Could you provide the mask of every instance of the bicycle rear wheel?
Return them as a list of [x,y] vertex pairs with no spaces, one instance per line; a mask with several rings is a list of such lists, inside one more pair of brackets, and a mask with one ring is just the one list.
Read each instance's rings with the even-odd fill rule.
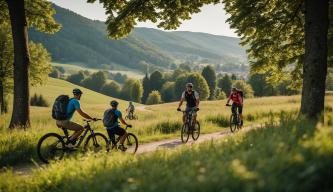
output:
[[126,140],[124,142],[124,146],[126,149],[127,147],[126,152],[130,153],[135,154],[138,148],[138,141],[137,137],[133,134],[132,133],[128,133],[127,136]]
[[194,129],[192,132],[192,138],[193,140],[197,140],[199,138],[200,134],[200,125],[198,121],[196,121]]
[[238,127],[238,122],[237,117],[235,120],[235,116],[233,113],[230,118],[230,128],[231,132],[235,132],[235,131]]
[[189,137],[189,127],[187,123],[183,124],[181,131],[181,139],[183,143],[186,143],[188,141]]
[[51,161],[57,161],[62,159],[64,155],[65,151],[65,142],[64,142],[62,137],[59,135],[55,133],[48,133],[40,138],[37,145],[37,154],[40,160],[45,163],[49,163]]
[[89,135],[84,145],[84,151],[91,151],[95,152],[104,151],[108,151],[109,149],[109,143],[107,138],[104,134],[100,133],[95,133],[90,135]]

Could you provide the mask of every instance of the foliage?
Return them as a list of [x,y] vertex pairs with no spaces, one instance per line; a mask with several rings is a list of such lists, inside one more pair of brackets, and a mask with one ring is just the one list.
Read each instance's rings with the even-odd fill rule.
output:
[[270,84],[266,81],[266,79],[267,75],[263,74],[251,74],[248,83],[252,86],[254,93],[254,95],[257,96],[261,97],[262,96],[267,96],[276,95],[277,90]]
[[119,84],[113,81],[110,82],[105,84],[101,87],[101,88],[100,92],[108,96],[115,97],[119,97],[120,95],[121,89]]
[[198,92],[201,100],[205,100],[208,98],[209,94],[209,89],[206,81],[202,76],[201,74],[197,73],[189,73],[187,74],[181,75],[177,80],[176,78],[175,87],[175,92],[176,96],[181,94],[185,89],[186,83],[193,83],[194,86],[193,89]]
[[99,91],[100,91],[101,87],[106,83],[106,76],[104,72],[100,71],[94,73],[85,79],[81,82],[82,86],[83,86],[92,90]]
[[67,81],[68,81],[74,84],[79,85],[80,85],[83,80],[85,79],[85,75],[83,71],[79,71],[78,73],[74,74],[71,75],[67,77]]
[[231,86],[235,87],[240,90],[243,91],[244,97],[246,98],[250,98],[254,97],[254,92],[251,86],[252,85],[247,84],[245,81],[241,80],[235,80],[234,82],[233,80],[233,85]]
[[329,69],[328,72],[326,82],[326,89],[330,91],[333,91],[333,69]]
[[121,98],[128,100],[131,100],[137,102],[141,102],[141,100],[143,92],[143,88],[140,81],[132,79],[128,79],[124,84],[121,93]]
[[47,74],[50,76],[48,77],[56,78],[60,78],[60,72],[57,68],[53,67],[52,68],[51,73]]
[[210,65],[209,65],[205,67],[204,67],[202,71],[202,75],[205,79],[208,85],[210,92],[209,99],[213,100],[215,96],[215,92],[217,81],[215,69]]
[[144,90],[143,93],[142,102],[145,103],[148,96],[151,91],[150,81],[148,73],[146,73],[146,74],[142,81],[142,85]]
[[163,84],[161,91],[161,95],[163,102],[171,102],[177,100],[176,96],[175,95],[175,82],[167,82]]
[[39,95],[39,96],[36,94],[35,93],[33,97],[31,97],[30,101],[30,105],[32,106],[47,107],[50,105],[48,103],[42,95]]
[[158,104],[161,103],[162,99],[161,101],[161,96],[159,92],[160,91],[155,90],[151,92],[148,97],[146,103],[148,105]]
[[217,90],[216,88],[215,97],[217,100],[222,100],[226,99],[226,95],[224,91],[222,91],[219,87]]
[[232,85],[232,81],[229,75],[225,74],[222,78],[218,80],[218,87],[222,89],[221,90],[226,94],[224,95],[229,95],[231,90]]
[[122,74],[118,72],[119,73],[109,73],[110,79],[111,79],[121,84],[123,84],[128,78],[126,74]]
[[150,90],[156,90],[160,91],[164,83],[164,81],[163,74],[159,71],[154,71],[150,76]]

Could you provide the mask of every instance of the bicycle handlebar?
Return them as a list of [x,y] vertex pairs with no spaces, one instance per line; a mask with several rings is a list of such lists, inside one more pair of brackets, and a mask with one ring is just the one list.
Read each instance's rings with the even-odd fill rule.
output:
[[92,118],[94,119],[83,119],[83,121],[88,122],[94,122],[102,120],[103,119],[96,118]]

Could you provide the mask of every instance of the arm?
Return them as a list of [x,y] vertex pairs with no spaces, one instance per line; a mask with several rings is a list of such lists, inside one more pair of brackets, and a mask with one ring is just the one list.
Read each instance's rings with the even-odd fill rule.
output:
[[227,101],[227,103],[228,105],[231,99],[231,94],[230,94]]
[[129,126],[129,123],[128,125],[122,117],[121,117],[118,119],[122,122],[121,123],[127,126]]
[[179,103],[179,104],[178,108],[179,110],[182,105],[184,101],[184,97],[183,99],[182,97]]
[[243,105],[243,98],[239,95],[238,94],[238,98],[239,100],[241,105]]
[[196,108],[199,108],[200,99],[197,99],[196,102]]
[[77,112],[83,117],[87,119],[94,119],[86,113],[84,112],[80,109],[76,109]]

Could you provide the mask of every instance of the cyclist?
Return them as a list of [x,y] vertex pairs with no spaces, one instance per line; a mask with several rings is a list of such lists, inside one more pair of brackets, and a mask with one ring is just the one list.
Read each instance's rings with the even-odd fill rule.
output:
[[126,111],[128,112],[128,116],[131,117],[133,117],[135,108],[131,100],[129,103],[128,109],[127,107]]
[[66,112],[66,120],[58,120],[56,121],[56,125],[63,128],[74,131],[74,133],[69,139],[66,143],[67,147],[74,147],[75,144],[78,137],[80,136],[84,129],[84,127],[72,121],[71,120],[75,112],[77,112],[84,118],[88,119],[95,120],[95,118],[93,118],[83,111],[82,110],[80,106],[80,101],[82,94],[83,94],[81,90],[76,88],[77,89],[73,89],[73,98],[69,99]]
[[183,121],[185,124],[185,120],[188,112],[193,111],[193,122],[191,123],[195,123],[196,121],[196,115],[197,117],[196,111],[200,110],[199,109],[199,105],[200,101],[199,98],[199,94],[198,92],[193,90],[193,84],[191,83],[187,83],[186,85],[186,89],[182,94],[181,99],[178,106],[177,110],[179,111],[182,109],[180,109],[184,101],[186,101],[186,107],[185,112],[183,116]]
[[111,108],[106,110],[104,113],[103,123],[107,130],[109,137],[113,144],[117,144],[115,142],[115,134],[120,136],[121,137],[119,143],[120,141],[119,149],[123,151],[126,151],[126,148],[123,144],[127,136],[127,134],[126,130],[120,127],[118,122],[118,118],[121,122],[121,123],[129,127],[133,127],[131,125],[127,124],[123,118],[122,119],[122,114],[118,109],[118,105],[120,104],[116,101],[114,100],[110,102]]
[[240,124],[242,127],[243,123],[243,117],[242,113],[243,105],[243,98],[241,92],[237,88],[233,87],[229,97],[228,98],[226,106],[227,104],[228,106],[231,99],[233,101],[231,109],[232,111],[232,113],[236,113],[236,111],[237,109],[239,114],[240,120]]

